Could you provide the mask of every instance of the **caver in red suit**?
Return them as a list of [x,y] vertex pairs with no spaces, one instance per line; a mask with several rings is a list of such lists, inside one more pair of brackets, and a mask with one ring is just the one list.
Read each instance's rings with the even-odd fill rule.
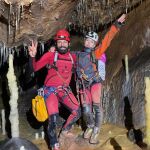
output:
[[57,120],[59,113],[58,107],[58,103],[60,103],[68,109],[71,113],[62,129],[62,132],[67,133],[71,128],[74,123],[79,119],[80,115],[80,109],[79,104],[77,100],[69,87],[70,79],[71,81],[72,72],[76,59],[75,55],[74,55],[69,52],[70,36],[68,32],[63,29],[58,31],[55,38],[56,42],[56,51],[54,52],[48,52],[43,55],[38,61],[35,60],[36,50],[37,45],[32,42],[32,46],[29,47],[29,54],[33,59],[33,65],[34,71],[37,71],[43,67],[47,65],[48,69],[48,73],[45,80],[44,87],[44,96],[49,116],[48,131],[50,146],[53,150],[59,150],[59,144],[56,132]]

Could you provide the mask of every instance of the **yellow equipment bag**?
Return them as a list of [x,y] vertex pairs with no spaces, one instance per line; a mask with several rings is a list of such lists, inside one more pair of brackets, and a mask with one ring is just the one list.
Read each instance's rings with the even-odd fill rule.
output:
[[42,96],[38,95],[33,99],[32,100],[32,111],[34,115],[38,121],[43,122],[47,119],[48,119],[48,115],[44,99]]

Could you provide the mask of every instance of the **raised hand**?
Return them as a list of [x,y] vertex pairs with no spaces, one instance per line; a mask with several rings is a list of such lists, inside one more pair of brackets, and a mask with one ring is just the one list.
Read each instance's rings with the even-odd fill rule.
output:
[[122,23],[120,24],[124,23],[125,19],[126,19],[126,15],[124,13],[123,15],[121,15],[120,19],[119,17],[117,21],[119,22],[117,23]]
[[38,44],[36,40],[34,43],[32,39],[32,45],[28,47],[28,49],[30,57],[35,57],[37,52],[37,46]]

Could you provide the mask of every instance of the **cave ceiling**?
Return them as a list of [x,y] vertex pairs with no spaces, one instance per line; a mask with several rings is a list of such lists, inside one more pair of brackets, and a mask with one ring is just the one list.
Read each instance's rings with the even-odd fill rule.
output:
[[1,0],[0,3],[0,42],[10,47],[17,46],[23,44],[28,44],[28,39],[36,39],[39,41],[45,41],[51,38],[55,33],[58,29],[68,27],[69,30],[74,30],[81,33],[84,33],[90,30],[98,31],[100,26],[111,23],[122,13],[127,13],[138,5],[145,1],[139,0]]

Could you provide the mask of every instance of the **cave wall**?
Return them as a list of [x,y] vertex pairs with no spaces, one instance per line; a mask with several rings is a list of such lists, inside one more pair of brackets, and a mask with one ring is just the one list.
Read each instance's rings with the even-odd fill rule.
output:
[[143,48],[147,46],[150,46],[150,1],[146,1],[146,4],[144,3],[140,6],[128,14],[127,17],[125,24],[121,29],[121,30],[119,33],[112,42],[112,43],[108,49],[107,52],[107,71],[107,82],[110,82],[113,77],[114,77],[121,67],[122,65],[122,58],[123,60],[126,53],[130,59],[136,56],[140,55],[140,52],[141,54]]
[[124,126],[128,128],[133,126],[138,129],[139,128],[144,127],[145,123],[145,84],[144,77],[150,76],[150,58],[149,60],[150,54],[150,47],[146,47],[143,51],[140,56],[134,58],[129,61],[129,80],[130,81],[126,82],[126,75],[124,67],[122,67],[115,77],[112,80],[111,84],[106,86],[104,89],[105,89],[103,93],[103,102],[105,118],[105,122],[110,122],[117,125]]
[[[125,26],[121,30],[120,32],[113,41],[107,52],[108,59],[107,64],[107,77],[104,88],[103,97],[104,114],[105,118],[105,122],[110,122],[121,126],[125,126],[128,128],[132,126],[136,128],[142,128],[145,124],[145,114],[144,110],[145,104],[144,96],[145,89],[144,76],[150,76],[150,17],[150,1],[145,5],[141,5],[137,10],[133,10],[128,16]],[[126,53],[129,59],[129,70],[130,78],[128,83],[126,80],[124,65],[124,59]]]
[[7,36],[6,32],[7,30],[7,26],[4,24],[0,22],[0,34],[1,36],[0,41],[7,41]]

